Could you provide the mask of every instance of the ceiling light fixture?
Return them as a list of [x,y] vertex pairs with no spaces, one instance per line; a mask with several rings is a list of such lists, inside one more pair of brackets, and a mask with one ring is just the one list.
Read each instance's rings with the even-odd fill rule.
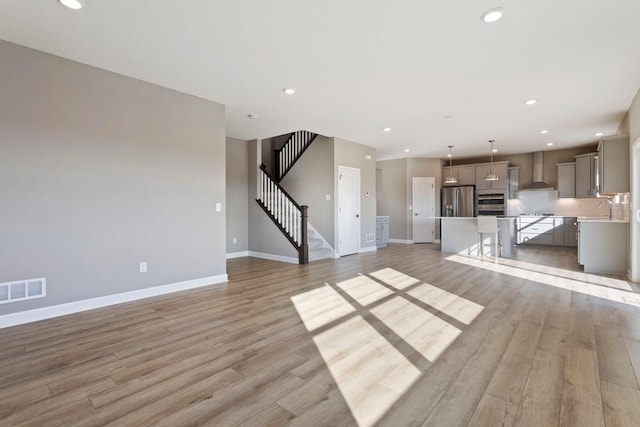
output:
[[391,130],[391,128],[390,127],[387,127],[383,128],[383,131],[386,132],[390,132]]
[[499,20],[503,17],[504,13],[504,8],[500,7],[496,7],[488,10],[481,15],[481,20],[486,23],[491,23],[495,22]]
[[409,148],[405,148],[404,151],[405,152],[410,152],[410,149]]
[[595,136],[598,137],[604,136],[604,132],[599,132],[595,133]]
[[83,7],[83,3],[81,1],[77,0],[58,0],[62,5],[70,9],[77,10],[81,9]]
[[250,119],[254,119],[252,120],[258,119],[259,116],[256,114],[249,114],[246,116]]
[[548,134],[549,132],[549,130],[545,129],[544,130],[540,130],[539,133],[542,134]]
[[552,146],[555,144],[553,142],[549,142],[545,144],[548,146]]
[[487,181],[497,181],[500,179],[498,175],[494,173],[492,168],[493,162],[493,144],[496,140],[489,140],[491,147],[490,169],[489,174],[485,176],[484,180]]
[[535,99],[529,99],[524,102],[525,105],[533,105],[537,103],[537,100]]
[[292,95],[296,93],[296,92],[295,88],[289,87],[287,87],[283,89],[283,92],[288,95]]
[[452,172],[452,151],[453,145],[449,145],[448,148],[449,148],[449,152],[448,156],[450,161],[449,173],[447,177],[445,178],[444,183],[447,184],[454,184],[458,182],[456,177],[453,176],[451,172]]

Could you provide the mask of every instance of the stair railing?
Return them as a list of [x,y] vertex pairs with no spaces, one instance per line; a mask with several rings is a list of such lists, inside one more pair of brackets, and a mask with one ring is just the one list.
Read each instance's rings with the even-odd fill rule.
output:
[[265,165],[261,165],[258,174],[259,180],[257,200],[256,200],[266,213],[297,250],[299,255],[299,264],[308,264],[308,238],[307,234],[308,206],[300,206],[268,173]]
[[317,136],[317,134],[307,131],[297,131],[290,134],[289,137],[283,146],[279,149],[275,149],[275,169],[276,179],[279,183]]

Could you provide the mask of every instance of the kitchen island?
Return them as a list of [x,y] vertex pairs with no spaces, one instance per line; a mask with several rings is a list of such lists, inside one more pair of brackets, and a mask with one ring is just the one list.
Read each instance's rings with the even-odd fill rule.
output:
[[[479,238],[477,231],[477,219],[474,217],[438,217],[441,221],[441,251],[449,253],[462,253],[475,255],[478,251]],[[500,231],[500,235],[502,242],[502,256],[508,258],[515,256],[516,230],[516,217],[498,217],[498,224]],[[494,235],[484,235],[484,244],[490,246],[485,246],[483,249],[485,255],[495,256]]]

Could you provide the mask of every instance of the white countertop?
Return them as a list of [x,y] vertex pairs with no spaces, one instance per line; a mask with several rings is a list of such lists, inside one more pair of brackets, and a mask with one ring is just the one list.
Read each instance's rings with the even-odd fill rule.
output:
[[630,221],[629,220],[625,220],[614,218],[610,219],[607,217],[577,217],[578,222],[600,223],[627,223],[627,225]]
[[[476,217],[432,217],[436,219],[456,220],[475,220],[478,218]],[[499,222],[501,220],[514,220],[518,217],[498,217]]]

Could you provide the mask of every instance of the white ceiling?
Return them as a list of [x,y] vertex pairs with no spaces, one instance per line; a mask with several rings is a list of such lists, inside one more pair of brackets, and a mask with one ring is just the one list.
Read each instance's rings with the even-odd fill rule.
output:
[[[640,85],[640,0],[463,0],[449,1],[401,0],[179,0],[83,0],[86,6],[80,12],[64,8],[55,0],[3,0],[0,4],[0,38],[74,60],[209,99],[227,105],[227,135],[242,139],[265,138],[301,129],[343,138],[376,147],[378,158],[419,157],[445,157],[451,143],[456,158],[488,154],[490,138],[503,153],[519,153],[547,149],[545,142],[555,141],[554,150],[596,142],[595,132],[615,133]],[[480,14],[497,5],[506,8],[504,19],[492,24],[481,23]],[[298,90],[294,96],[283,95],[282,88],[290,86]],[[531,97],[540,100],[535,106],[525,106],[523,102]],[[548,135],[538,134],[539,129],[551,129]],[[248,114],[259,114],[258,120],[247,119]]]

